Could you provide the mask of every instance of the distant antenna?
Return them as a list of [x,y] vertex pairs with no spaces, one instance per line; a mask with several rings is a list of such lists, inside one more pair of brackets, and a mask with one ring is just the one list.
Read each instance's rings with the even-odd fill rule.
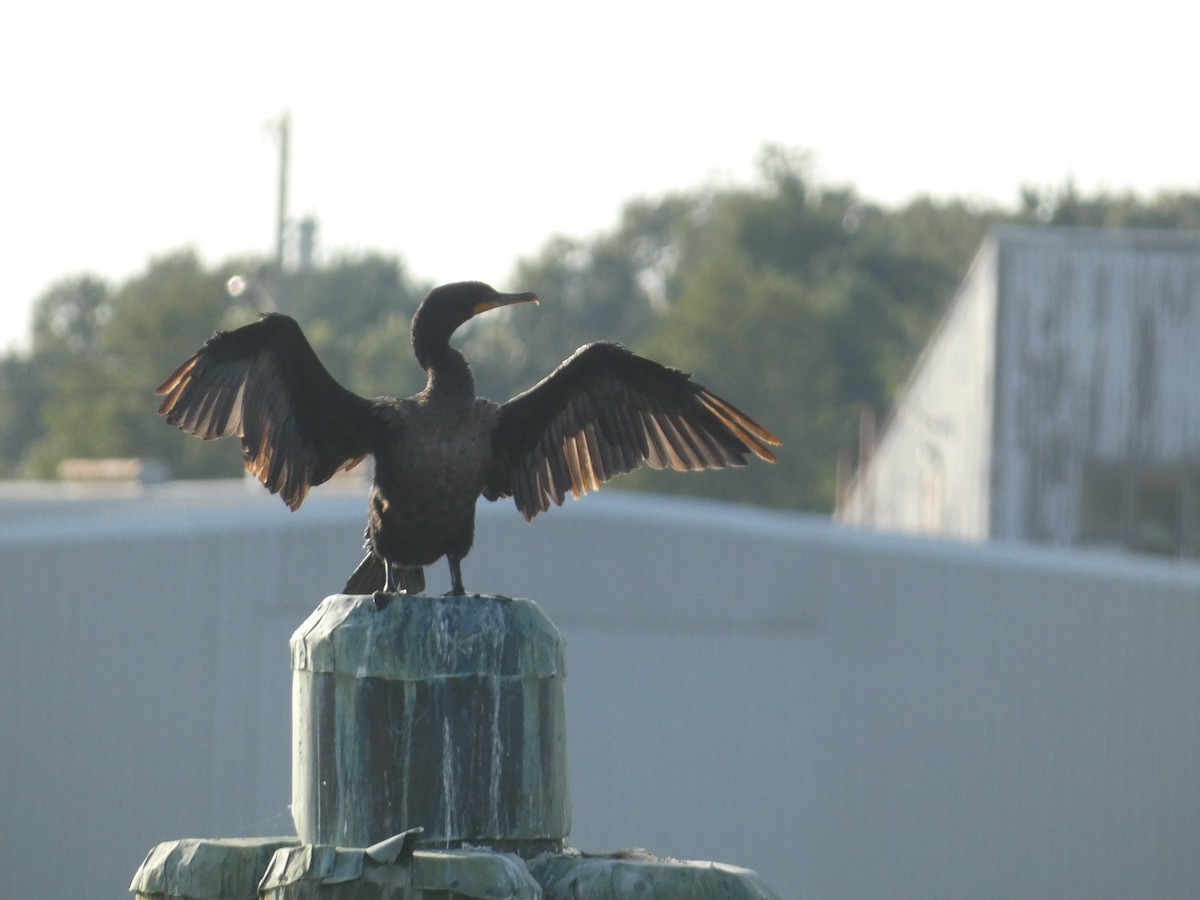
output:
[[312,267],[315,259],[318,223],[314,216],[307,216],[298,222],[297,268],[301,270],[306,270]]

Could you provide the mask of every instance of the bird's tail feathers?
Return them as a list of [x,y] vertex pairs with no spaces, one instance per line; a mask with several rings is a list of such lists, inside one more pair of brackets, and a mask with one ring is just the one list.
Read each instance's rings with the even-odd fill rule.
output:
[[354,595],[371,594],[383,588],[385,582],[383,561],[373,553],[368,553],[347,580],[342,593]]
[[[384,588],[385,584],[384,561],[373,553],[368,553],[350,576],[343,589],[343,593],[352,595],[363,594],[371,594]],[[395,566],[396,584],[397,589],[410,595],[421,594],[425,589],[424,569],[420,567],[407,568]]]

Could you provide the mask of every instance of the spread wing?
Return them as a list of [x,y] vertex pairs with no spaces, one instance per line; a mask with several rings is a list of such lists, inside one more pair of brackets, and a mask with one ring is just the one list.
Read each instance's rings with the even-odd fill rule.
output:
[[563,500],[568,492],[576,497],[600,487],[607,479],[646,465],[683,471],[746,465],[747,453],[774,463],[770,446],[780,445],[779,439],[735,407],[679,371],[638,356],[617,344],[602,342],[585,345],[537,385],[501,405],[493,437],[494,463],[483,493],[489,500],[510,495],[527,520]]
[[371,402],[341,387],[324,367],[293,318],[272,312],[253,323],[231,331],[216,333],[155,390],[164,399],[158,411],[171,425],[205,440],[234,435],[241,436],[245,467],[293,510],[301,505],[309,488],[327,480],[340,469],[350,469],[373,450]]

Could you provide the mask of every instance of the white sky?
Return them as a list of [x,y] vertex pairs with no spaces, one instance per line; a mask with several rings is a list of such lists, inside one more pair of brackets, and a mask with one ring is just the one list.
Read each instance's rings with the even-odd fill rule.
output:
[[749,181],[764,141],[811,150],[823,183],[852,184],[868,199],[891,204],[924,192],[1014,203],[1021,183],[1055,187],[1070,175],[1082,189],[1200,189],[1200,74],[1195,39],[1199,15],[1179,0],[1150,0],[1128,5],[1032,0],[984,5],[942,0],[801,3],[755,0],[717,4],[623,0],[598,4],[513,0],[504,3],[362,2],[50,2],[16,4],[0,18],[0,261],[0,350],[26,338],[31,301],[58,278],[90,270],[115,281],[142,270],[150,257],[192,245],[209,265],[242,253],[272,252],[277,148],[266,124],[286,107],[292,114],[291,211],[319,217],[321,253],[372,248],[401,255],[416,275],[440,281],[479,277],[510,289],[511,267],[556,233],[586,236],[612,228],[625,200],[714,181]]

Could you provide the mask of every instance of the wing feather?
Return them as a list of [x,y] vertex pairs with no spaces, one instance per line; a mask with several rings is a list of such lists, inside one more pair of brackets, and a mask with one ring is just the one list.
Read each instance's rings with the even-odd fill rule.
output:
[[591,480],[585,481],[586,468],[581,459],[575,433],[570,433],[565,438],[563,444],[567,459],[570,478],[570,484],[569,488],[573,496],[577,499],[586,490],[586,486]]
[[683,373],[638,356],[615,343],[599,342],[582,347],[538,385],[502,404],[493,438],[494,461],[483,494],[492,499],[510,495],[526,520],[563,502],[567,493],[575,497],[599,489],[606,480],[644,465],[686,471],[745,465],[748,454],[773,463],[770,447],[780,445],[776,436],[742,412]]
[[295,321],[286,315],[269,314],[250,324],[231,331],[217,332],[165,380],[155,392],[164,398],[158,410],[168,423],[205,440],[237,435],[241,438],[245,468],[294,509],[300,506],[310,488],[329,479],[336,471],[353,467],[374,449],[374,427],[370,402],[343,388],[323,366]]
[[[648,434],[658,452],[659,468],[683,470],[683,462],[671,444],[671,438],[667,434],[664,424],[652,415],[647,415],[645,420]],[[653,460],[649,464],[654,464]]]

